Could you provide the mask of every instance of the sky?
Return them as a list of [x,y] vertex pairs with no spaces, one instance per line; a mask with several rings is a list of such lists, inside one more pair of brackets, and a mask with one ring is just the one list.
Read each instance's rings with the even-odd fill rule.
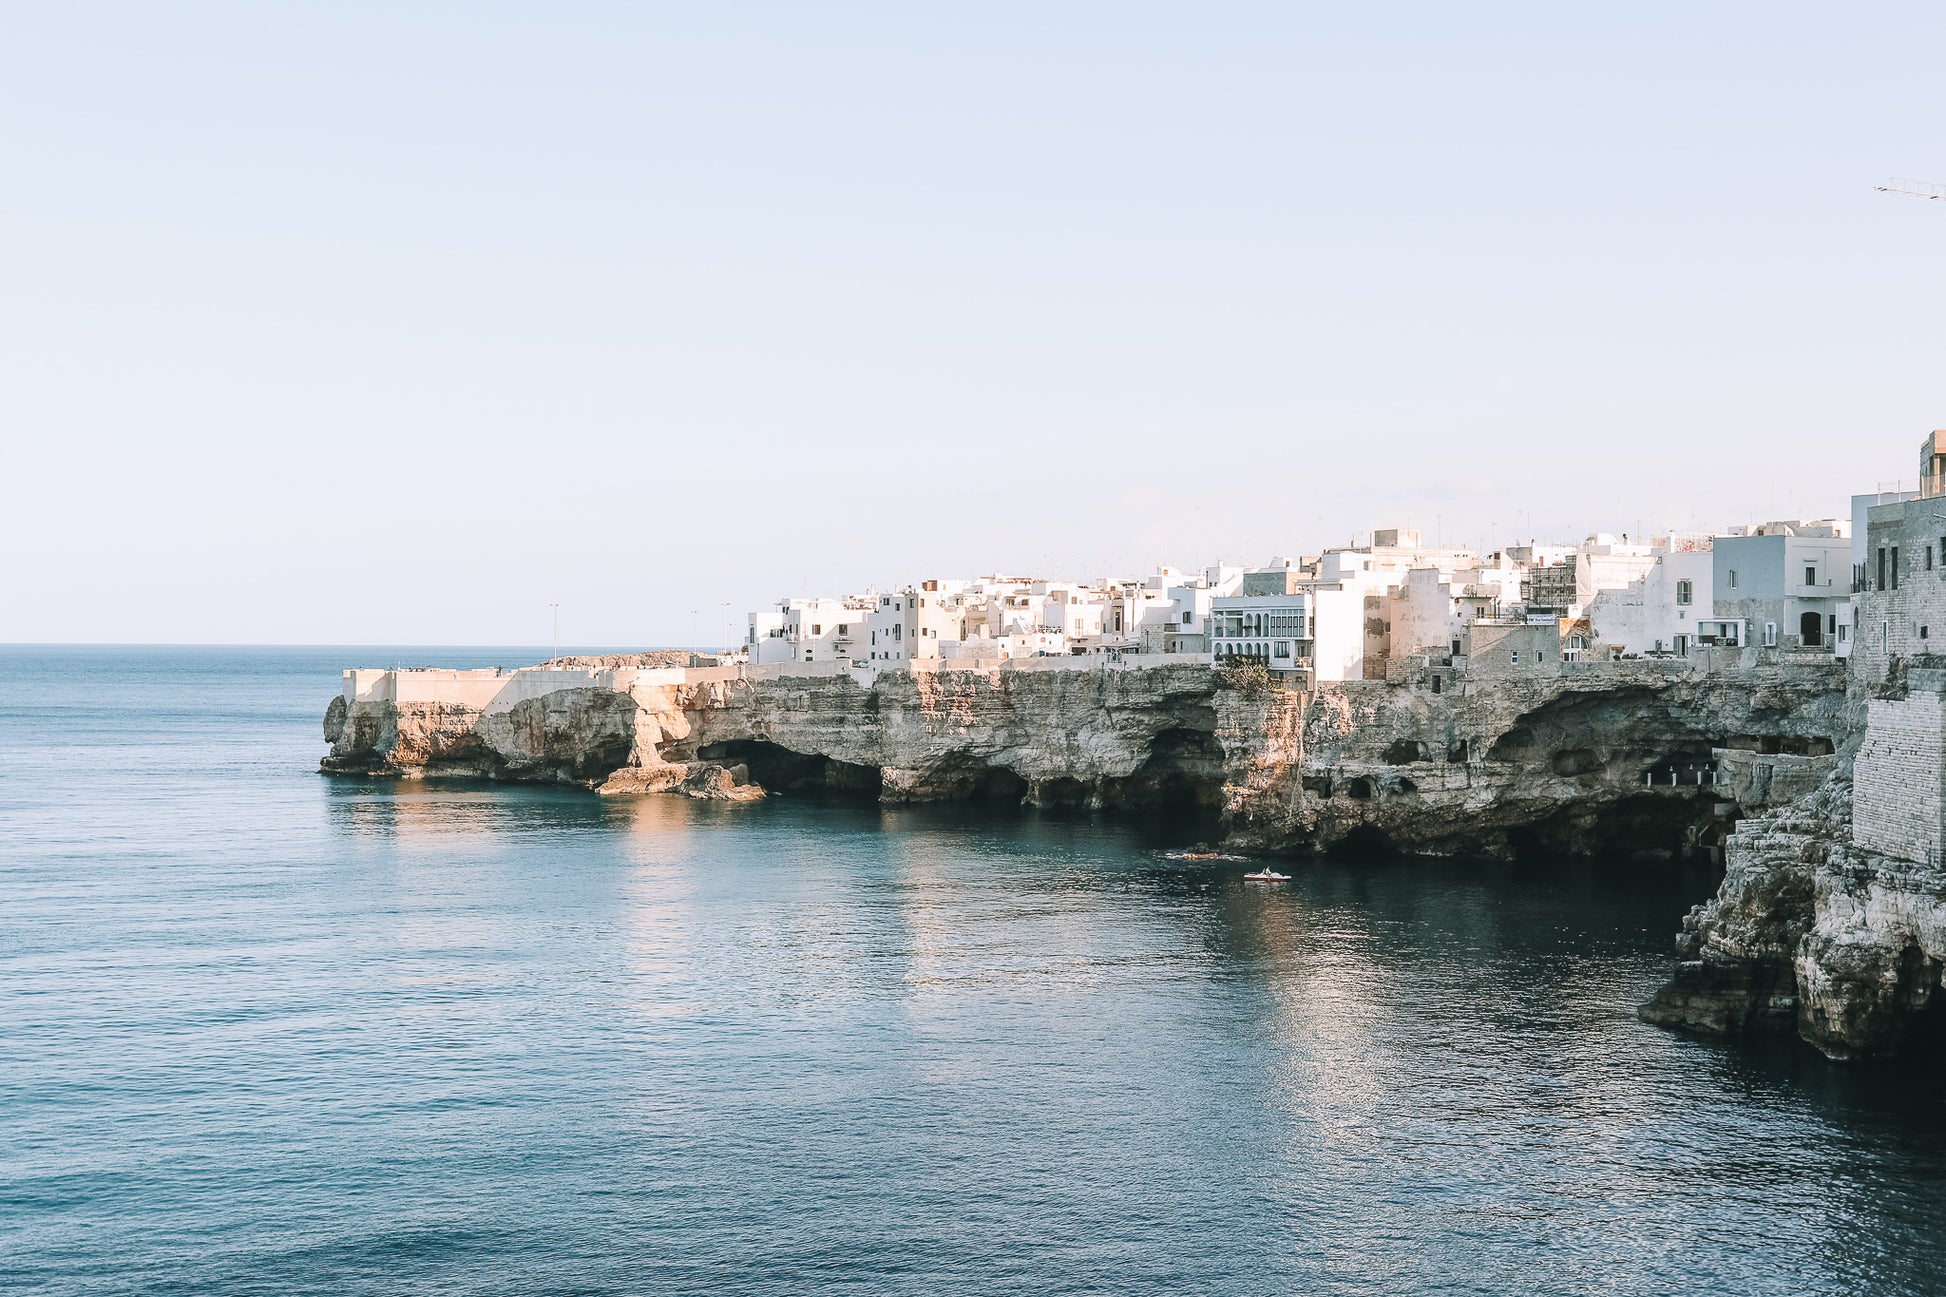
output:
[[1873,191],[1890,176],[1946,181],[1946,7],[1931,5],[1076,3],[960,6],[580,3],[0,4],[0,547],[0,642],[545,644],[557,602],[563,644],[723,643],[748,609],[786,597],[988,572],[1089,577],[1310,553],[1401,524],[1448,543],[1498,543],[1848,513],[1848,495],[1914,475],[1918,440],[1946,420],[1946,205]]

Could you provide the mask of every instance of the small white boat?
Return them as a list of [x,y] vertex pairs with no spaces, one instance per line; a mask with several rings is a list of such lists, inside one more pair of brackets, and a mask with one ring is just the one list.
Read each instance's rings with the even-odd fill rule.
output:
[[1264,882],[1269,883],[1289,881],[1289,876],[1269,868],[1257,872],[1244,875],[1244,882]]

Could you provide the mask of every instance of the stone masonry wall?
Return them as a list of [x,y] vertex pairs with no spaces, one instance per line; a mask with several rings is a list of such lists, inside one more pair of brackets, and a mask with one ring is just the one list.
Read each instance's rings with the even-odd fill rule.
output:
[[1935,863],[1942,858],[1942,771],[1946,769],[1946,698],[1934,689],[1912,687],[1904,698],[1873,698],[1868,705],[1868,725],[1855,759],[1852,840],[1857,847],[1908,861]]

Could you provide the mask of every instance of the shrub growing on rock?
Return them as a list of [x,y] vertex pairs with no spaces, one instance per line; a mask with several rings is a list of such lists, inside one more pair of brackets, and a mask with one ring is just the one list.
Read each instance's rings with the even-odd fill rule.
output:
[[1261,663],[1245,660],[1220,665],[1216,669],[1216,682],[1218,687],[1234,689],[1244,693],[1257,693],[1269,690],[1271,683],[1269,669]]

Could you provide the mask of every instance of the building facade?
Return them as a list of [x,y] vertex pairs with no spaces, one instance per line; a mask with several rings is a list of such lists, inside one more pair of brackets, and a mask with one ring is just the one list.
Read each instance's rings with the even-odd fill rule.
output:
[[1214,598],[1209,616],[1211,649],[1217,661],[1255,661],[1276,672],[1310,676],[1313,656],[1312,599],[1310,592],[1301,590],[1285,594],[1239,595]]
[[1766,647],[1830,648],[1836,640],[1840,607],[1851,599],[1851,545],[1845,520],[1823,520],[1816,522],[1769,522],[1750,535],[1717,537],[1712,548],[1713,615],[1717,621],[1736,620],[1746,624],[1746,643]]

